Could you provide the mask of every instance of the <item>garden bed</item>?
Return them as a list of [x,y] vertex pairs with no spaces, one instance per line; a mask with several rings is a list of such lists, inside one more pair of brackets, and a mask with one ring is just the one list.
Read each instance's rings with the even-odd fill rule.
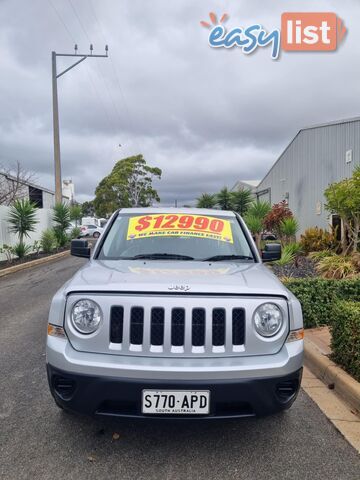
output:
[[30,254],[23,258],[19,259],[20,258],[14,258],[10,263],[8,260],[4,260],[0,261],[0,270],[3,270],[7,268],[23,264],[30,262],[34,260],[40,259],[52,256],[58,253],[65,252],[63,251],[69,250],[69,247],[62,247],[51,253],[43,253],[45,252],[34,253]]
[[299,256],[297,260],[285,265],[279,265],[275,264],[271,265],[272,271],[280,278],[284,277],[287,278],[310,278],[317,277],[318,275],[315,268],[315,261],[308,257],[304,256]]

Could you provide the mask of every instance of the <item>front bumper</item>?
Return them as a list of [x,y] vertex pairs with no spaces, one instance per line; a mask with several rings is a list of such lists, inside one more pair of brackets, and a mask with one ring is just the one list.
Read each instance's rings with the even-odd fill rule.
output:
[[[135,379],[119,379],[73,374],[56,369],[48,364],[47,369],[51,392],[57,404],[67,410],[90,415],[98,415],[147,418],[226,418],[269,415],[289,408],[296,398],[300,387],[302,372],[302,368],[289,375],[281,377],[257,379],[240,379],[236,381],[220,380],[210,382],[206,380],[196,381],[154,381]],[[157,390],[210,390],[210,415],[144,415],[141,411],[142,389]]]
[[[133,357],[84,353],[74,350],[67,340],[48,336],[47,353],[47,373],[51,392],[57,404],[66,409],[81,413],[88,414],[154,418],[154,415],[142,415],[141,410],[142,390],[210,390],[210,414],[205,416],[190,415],[185,418],[222,418],[265,415],[289,408],[295,399],[300,387],[303,357],[303,342],[299,341],[286,344],[276,355],[245,357],[209,358],[183,358],[171,359],[167,358]],[[170,415],[171,418],[184,418],[184,415],[178,416]],[[166,418],[165,414],[155,418]]]

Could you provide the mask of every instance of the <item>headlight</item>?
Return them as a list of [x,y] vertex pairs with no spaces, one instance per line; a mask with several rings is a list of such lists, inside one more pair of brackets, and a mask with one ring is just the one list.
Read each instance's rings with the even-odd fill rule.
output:
[[280,309],[276,304],[270,303],[266,303],[259,306],[255,311],[254,318],[254,322],[256,330],[259,334],[265,337],[270,337],[276,335],[280,330],[283,324],[283,317],[282,313]]
[[76,330],[84,334],[90,334],[96,331],[98,328],[102,319],[102,314],[101,310],[99,306],[96,302],[88,299],[83,299],[78,301],[73,305],[71,313],[71,320]]

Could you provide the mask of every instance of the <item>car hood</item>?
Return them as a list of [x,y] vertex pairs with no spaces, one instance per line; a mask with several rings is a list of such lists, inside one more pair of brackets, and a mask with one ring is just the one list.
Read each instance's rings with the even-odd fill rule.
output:
[[75,274],[75,276],[65,286],[66,293],[90,291],[103,292],[136,292],[169,293],[232,294],[281,296],[289,298],[289,292],[265,265],[259,263],[217,262],[212,263],[192,261],[131,261],[91,260]]

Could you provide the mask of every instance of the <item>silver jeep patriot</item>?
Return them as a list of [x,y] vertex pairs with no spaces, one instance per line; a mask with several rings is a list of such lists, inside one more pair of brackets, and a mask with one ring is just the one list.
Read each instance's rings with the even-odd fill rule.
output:
[[282,284],[262,262],[278,259],[281,254],[280,244],[268,244],[260,255],[243,220],[233,212],[199,209],[140,208],[120,210],[114,213],[91,253],[86,240],[72,240],[71,254],[91,259],[54,295],[49,315],[46,362],[49,385],[56,404],[62,409],[89,414],[135,417],[180,418],[200,418],[207,419],[265,415],[289,408],[294,401],[300,388],[303,359],[303,323],[300,303]]

